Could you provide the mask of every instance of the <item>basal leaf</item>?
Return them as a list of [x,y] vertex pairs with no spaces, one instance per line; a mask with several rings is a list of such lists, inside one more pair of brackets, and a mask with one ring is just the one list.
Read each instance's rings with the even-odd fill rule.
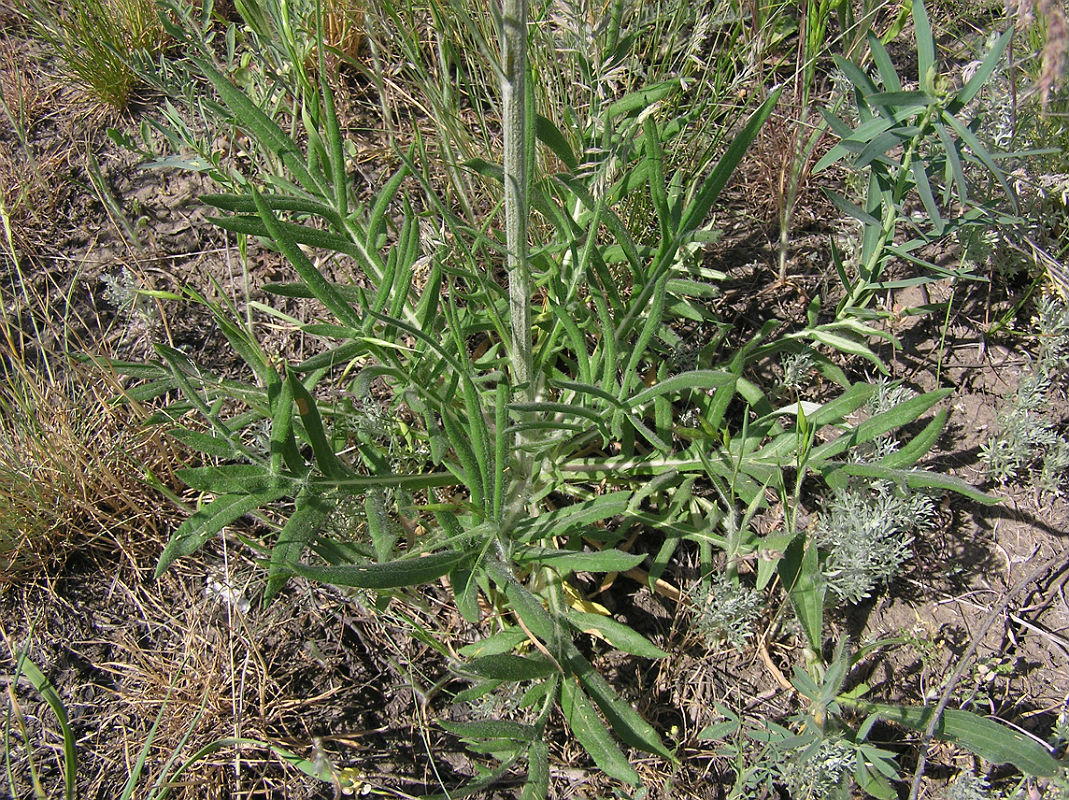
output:
[[464,671],[481,677],[515,682],[539,679],[550,676],[557,668],[543,657],[529,657],[506,653],[496,653],[475,658],[462,665]]
[[574,551],[531,546],[516,550],[513,556],[517,562],[526,564],[535,563],[551,566],[563,573],[576,571],[595,572],[623,572],[635,567],[645,559],[644,554],[630,554],[611,548],[598,551]]
[[447,574],[456,566],[468,558],[468,554],[461,551],[447,551],[429,555],[393,561],[384,563],[318,566],[299,563],[288,566],[293,573],[312,580],[333,585],[377,590],[417,586],[437,579]]
[[192,554],[221,529],[237,520],[246,514],[262,506],[281,498],[290,492],[290,486],[270,490],[255,494],[224,494],[217,497],[192,515],[174,532],[159,559],[155,573],[158,578],[173,561],[180,557]]
[[268,583],[264,596],[264,602],[270,601],[286,582],[292,564],[298,563],[303,551],[324,525],[334,506],[323,497],[306,490],[296,500],[296,508],[278,535],[270,555]]
[[579,631],[599,635],[617,649],[645,658],[654,659],[665,658],[669,654],[654,645],[646,638],[628,626],[606,616],[568,609],[564,614],[566,621]]
[[[1061,765],[1042,744],[1010,727],[968,711],[956,709],[945,709],[935,731],[937,737],[954,742],[993,764],[1011,763],[1028,776],[1049,777],[1058,773]],[[920,732],[926,731],[931,721],[932,707],[918,707],[899,705],[863,703],[861,707],[886,719]]]
[[641,783],[638,775],[618,747],[588,698],[574,680],[565,680],[562,685],[561,698],[561,708],[573,733],[600,769],[610,776],[629,784],[637,786]]
[[443,720],[439,720],[439,725],[446,730],[463,739],[496,740],[506,740],[516,742],[534,742],[540,735],[540,730],[535,726],[507,720],[487,720],[471,722],[455,722]]

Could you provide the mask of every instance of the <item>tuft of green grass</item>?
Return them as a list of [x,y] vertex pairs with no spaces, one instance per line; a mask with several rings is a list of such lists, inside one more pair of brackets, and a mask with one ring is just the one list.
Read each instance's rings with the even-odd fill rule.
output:
[[67,76],[91,96],[118,109],[125,108],[140,81],[130,65],[135,52],[158,54],[165,48],[168,39],[153,0],[70,0],[59,7],[39,0],[25,0],[22,11],[31,22],[37,35],[49,45],[59,59]]

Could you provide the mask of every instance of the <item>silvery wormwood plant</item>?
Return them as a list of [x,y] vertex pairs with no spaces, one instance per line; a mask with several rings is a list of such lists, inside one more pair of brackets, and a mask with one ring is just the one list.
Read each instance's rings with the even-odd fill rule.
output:
[[981,456],[991,477],[1002,482],[1031,480],[1041,492],[1058,493],[1064,490],[1066,470],[1069,466],[1069,441],[1049,413],[1050,401],[1069,364],[1069,310],[1062,301],[1047,295],[1040,300],[1035,323],[1039,345],[1035,360],[1022,371],[1016,388],[1000,410],[997,419],[998,430],[982,445]]

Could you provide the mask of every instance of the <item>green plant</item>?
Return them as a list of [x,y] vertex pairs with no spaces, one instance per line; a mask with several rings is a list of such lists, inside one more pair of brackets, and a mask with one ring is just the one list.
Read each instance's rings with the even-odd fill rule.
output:
[[1016,390],[1000,410],[997,419],[998,430],[981,447],[981,457],[987,466],[988,475],[1001,482],[1031,480],[1041,492],[1060,493],[1064,488],[1066,470],[1069,466],[1069,441],[1046,412],[1059,378],[1069,365],[1069,311],[1061,301],[1048,296],[1040,299],[1035,322],[1040,344],[1036,359],[1019,377]]
[[[824,640],[818,547],[796,524],[768,538],[755,534],[751,519],[777,494],[796,510],[804,481],[817,476],[835,488],[859,477],[962,492],[983,502],[989,499],[956,479],[915,469],[946,421],[942,412],[899,448],[862,464],[853,453],[921,418],[946,392],[913,397],[855,423],[849,419],[877,390],[866,383],[853,384],[825,357],[814,361],[843,391],[828,402],[777,407],[746,373],[758,360],[803,351],[811,341],[874,357],[858,340],[870,330],[855,322],[817,324],[775,339],[775,320],[735,347],[703,301],[720,275],[692,258],[713,235],[706,222],[726,182],[778,98],[774,91],[739,129],[711,169],[666,171],[667,148],[694,119],[668,101],[680,87],[670,82],[637,89],[601,106],[592,128],[564,131],[530,108],[524,5],[508,2],[501,13],[503,53],[492,65],[502,82],[505,161],[475,160],[467,165],[498,194],[486,215],[468,215],[479,203],[449,202],[455,183],[442,194],[418,146],[398,155],[403,167],[381,186],[371,208],[356,204],[325,58],[311,88],[297,86],[299,117],[252,97],[213,60],[195,45],[186,67],[215,92],[196,105],[235,122],[249,142],[245,176],[216,159],[205,169],[229,191],[203,198],[221,213],[215,224],[279,250],[296,273],[295,281],[267,287],[275,295],[309,301],[317,320],[301,324],[260,302],[242,313],[189,292],[190,299],[208,306],[246,370],[237,376],[215,376],[184,353],[160,344],[158,363],[114,365],[140,382],[126,392],[134,400],[179,393],[157,418],[209,462],[179,474],[205,501],[171,538],[157,565],[160,572],[248,514],[256,514],[270,600],[293,575],[371,592],[381,607],[390,598],[413,602],[416,586],[447,577],[459,612],[485,637],[461,651],[455,671],[473,684],[461,696],[471,701],[519,683],[523,698],[505,719],[442,723],[496,763],[465,789],[474,792],[523,762],[528,768],[527,797],[544,795],[549,770],[544,732],[557,708],[598,767],[625,784],[640,781],[617,741],[672,759],[656,730],[625,701],[576,646],[576,637],[592,630],[612,646],[646,659],[664,652],[631,628],[575,600],[575,572],[626,572],[651,556],[651,586],[669,569],[679,546],[697,548],[704,576],[714,574],[714,551],[725,553],[725,580],[737,587],[739,560],[759,553],[756,590],[767,591],[777,576],[803,619],[815,665]],[[294,364],[264,349],[258,331],[265,314],[320,342],[320,352]],[[629,552],[621,547],[632,524],[654,531],[664,540],[655,553]],[[570,144],[575,138],[605,143],[604,157],[591,161]],[[684,336],[697,328],[710,338],[683,360]],[[423,213],[407,197],[412,186],[422,189]],[[187,424],[195,411],[207,427]]]
[[154,57],[164,49],[167,39],[153,0],[77,0],[63,4],[62,9],[41,0],[24,0],[23,12],[33,25],[38,34],[55,52],[70,78],[94,97],[117,108],[124,108],[137,84],[136,74],[130,65],[135,53],[142,51]]
[[822,573],[829,589],[845,601],[855,603],[867,598],[878,585],[887,583],[896,576],[910,556],[914,531],[921,531],[931,526],[934,504],[929,496],[903,491],[882,481],[867,485],[852,485],[836,494],[820,513],[810,534],[817,545],[827,553],[822,565]]
[[[955,90],[937,66],[935,42],[923,2],[914,2],[912,9],[918,56],[917,89],[906,89],[884,46],[870,34],[868,42],[876,70],[875,80],[849,60],[836,56],[836,64],[852,83],[858,123],[853,129],[829,111],[824,118],[840,141],[814,167],[815,173],[843,160],[868,174],[866,197],[860,206],[835,191],[825,190],[840,211],[860,223],[862,233],[855,274],[850,274],[837,252],[833,259],[845,292],[837,310],[837,316],[872,313],[865,310],[877,292],[944,279],[979,279],[967,269],[950,270],[935,265],[921,255],[921,249],[958,230],[972,226],[990,227],[1000,219],[993,206],[977,194],[967,177],[965,165],[976,164],[999,186],[1004,197],[1015,204],[1013,193],[995,159],[974,132],[980,118],[964,119],[964,113],[992,74],[1010,40],[1011,31],[1002,34],[967,82]],[[894,280],[884,278],[885,267],[895,258],[924,268],[920,275]],[[910,213],[907,200],[919,199],[924,214]],[[909,230],[912,237],[899,244],[899,230]]]
[[[842,640],[824,672],[815,678],[799,667],[795,667],[792,684],[809,705],[789,718],[786,725],[746,719],[720,704],[716,710],[723,720],[712,724],[699,733],[699,738],[722,741],[720,753],[735,761],[738,775],[731,797],[748,797],[761,787],[771,790],[774,782],[782,782],[790,788],[792,797],[850,797],[855,785],[868,796],[889,800],[899,795],[891,784],[901,778],[895,754],[868,741],[876,723],[882,719],[921,733],[930,725],[933,708],[874,702],[866,698],[870,688],[862,683],[845,689],[853,667],[869,652],[894,642],[877,642],[853,654]],[[957,744],[993,764],[1013,764],[1027,776],[1051,777],[1059,774],[1060,764],[1042,744],[1011,728],[966,710],[946,709],[934,729],[938,738]]]

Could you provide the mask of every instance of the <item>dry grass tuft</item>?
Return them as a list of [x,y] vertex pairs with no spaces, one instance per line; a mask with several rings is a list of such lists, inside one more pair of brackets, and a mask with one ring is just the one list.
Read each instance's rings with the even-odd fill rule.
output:
[[1069,25],[1067,21],[1064,3],[1059,0],[1010,0],[1007,10],[1019,30],[1025,30],[1031,27],[1039,18],[1045,27],[1045,40],[1041,55],[1041,71],[1034,90],[1038,93],[1045,109],[1048,105],[1051,95],[1065,81],[1066,56],[1069,51]]
[[77,366],[57,381],[26,368],[11,337],[0,344],[4,382],[0,387],[0,500],[7,510],[0,520],[0,586],[25,578],[32,573],[64,561],[72,550],[136,546],[137,541],[160,542],[178,514],[169,502],[144,482],[146,471],[166,479],[183,458],[159,430],[142,428],[143,411],[110,401],[115,390],[108,375],[88,366]]

